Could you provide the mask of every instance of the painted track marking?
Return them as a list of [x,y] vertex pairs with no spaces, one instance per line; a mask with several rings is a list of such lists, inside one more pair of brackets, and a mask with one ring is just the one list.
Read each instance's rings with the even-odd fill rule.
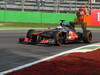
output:
[[[20,70],[24,68],[29,67],[33,65],[38,64],[38,63],[46,61],[57,57],[60,56],[71,53],[76,52],[89,52],[94,50],[95,49],[91,50],[93,49],[80,50],[82,48],[91,46],[100,46],[100,43],[96,43],[98,44],[92,44],[80,47],[76,48],[66,51],[60,53],[46,58],[42,59],[39,60],[25,65],[19,66],[15,68],[5,71],[1,72],[0,75],[4,75],[8,73],[9,73]],[[99,47],[99,48],[100,48],[100,47]]]

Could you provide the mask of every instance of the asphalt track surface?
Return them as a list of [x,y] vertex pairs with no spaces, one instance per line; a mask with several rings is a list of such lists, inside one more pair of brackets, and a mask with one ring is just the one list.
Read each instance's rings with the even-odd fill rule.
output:
[[[19,44],[18,42],[18,38],[22,36],[22,37],[25,36],[25,35],[27,31],[28,30],[0,30],[0,72],[8,70],[16,67],[22,65],[36,61],[40,59],[46,58],[46,57],[54,55],[61,52],[69,50],[75,48],[86,45],[87,44],[82,43],[78,43],[68,44],[60,46],[56,46],[40,45],[31,45]],[[91,43],[95,43],[100,42],[100,30],[92,30],[93,34],[93,42]]]

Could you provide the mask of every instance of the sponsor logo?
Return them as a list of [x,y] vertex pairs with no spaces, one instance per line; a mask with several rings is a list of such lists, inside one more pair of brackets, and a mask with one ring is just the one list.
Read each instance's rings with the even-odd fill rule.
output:
[[97,21],[100,21],[100,12],[98,12],[97,15]]

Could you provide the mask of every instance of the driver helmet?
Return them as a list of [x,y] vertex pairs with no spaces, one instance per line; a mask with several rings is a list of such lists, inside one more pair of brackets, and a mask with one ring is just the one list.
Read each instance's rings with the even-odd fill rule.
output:
[[70,25],[70,23],[68,22],[64,22],[62,25],[66,27],[69,27]]

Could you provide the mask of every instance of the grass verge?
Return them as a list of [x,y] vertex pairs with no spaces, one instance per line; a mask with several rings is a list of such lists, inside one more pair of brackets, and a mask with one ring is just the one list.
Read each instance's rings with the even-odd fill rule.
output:
[[[54,28],[58,26],[60,24],[56,24],[42,23],[9,23],[1,22],[0,25],[0,29],[22,29],[27,28],[25,29],[30,28]],[[91,27],[89,26],[88,28],[100,29],[100,27],[92,26]],[[76,26],[76,28],[80,28],[80,26]]]

